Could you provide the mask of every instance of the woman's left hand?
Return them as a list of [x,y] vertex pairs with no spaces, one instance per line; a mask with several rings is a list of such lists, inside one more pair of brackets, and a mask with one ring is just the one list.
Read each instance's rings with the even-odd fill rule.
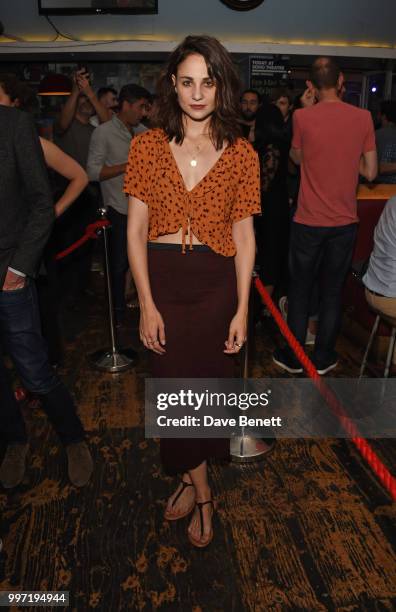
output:
[[226,349],[223,351],[228,354],[233,354],[238,353],[241,349],[246,340],[247,332],[247,316],[244,314],[237,314],[233,318],[230,324],[229,330],[229,334],[228,338],[225,342]]

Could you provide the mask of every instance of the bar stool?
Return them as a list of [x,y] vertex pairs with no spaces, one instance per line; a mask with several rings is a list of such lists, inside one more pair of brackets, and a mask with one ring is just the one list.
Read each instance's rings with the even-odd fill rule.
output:
[[388,376],[396,339],[396,319],[388,316],[372,308],[370,309],[377,315],[373,325],[367,346],[363,358],[360,370],[359,377],[360,379],[362,377],[367,364],[367,358],[380,322],[381,320],[391,327],[391,334],[389,338],[389,342],[383,378],[387,378]]

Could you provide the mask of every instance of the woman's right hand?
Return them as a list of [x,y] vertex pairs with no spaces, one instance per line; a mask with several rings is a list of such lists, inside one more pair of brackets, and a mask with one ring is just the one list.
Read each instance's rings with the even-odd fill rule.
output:
[[141,306],[140,315],[140,326],[139,330],[140,334],[140,338],[145,347],[159,354],[163,354],[166,352],[164,347],[165,345],[165,326],[161,315],[154,304],[147,306]]

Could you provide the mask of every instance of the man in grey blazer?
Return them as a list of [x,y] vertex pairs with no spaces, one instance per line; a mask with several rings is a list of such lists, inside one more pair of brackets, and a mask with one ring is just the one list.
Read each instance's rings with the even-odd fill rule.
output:
[[[71,395],[50,366],[40,328],[40,320],[34,279],[43,249],[50,234],[54,216],[53,203],[41,146],[32,121],[29,115],[17,109],[0,106],[0,346],[11,358],[25,388],[39,397],[42,406],[67,451],[69,478],[77,486],[82,486],[88,481],[92,472],[92,460],[84,438],[84,432],[76,411]],[[0,352],[0,431],[7,441],[7,449],[0,467],[0,480],[5,488],[12,488],[22,481],[25,470],[25,461],[28,448],[25,426],[19,406],[15,399],[5,366]]]

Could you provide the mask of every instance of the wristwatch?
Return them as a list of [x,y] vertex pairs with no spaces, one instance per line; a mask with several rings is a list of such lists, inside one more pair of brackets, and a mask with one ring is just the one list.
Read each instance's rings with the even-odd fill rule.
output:
[[264,0],[219,0],[228,7],[234,10],[242,11],[246,11],[254,9],[264,2]]

